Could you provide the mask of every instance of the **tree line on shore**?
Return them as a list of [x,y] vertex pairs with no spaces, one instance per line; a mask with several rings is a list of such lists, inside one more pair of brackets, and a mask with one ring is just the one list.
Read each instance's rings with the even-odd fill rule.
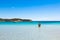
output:
[[0,18],[0,22],[15,22],[26,21],[33,21],[29,19],[22,19],[18,18],[6,19]]

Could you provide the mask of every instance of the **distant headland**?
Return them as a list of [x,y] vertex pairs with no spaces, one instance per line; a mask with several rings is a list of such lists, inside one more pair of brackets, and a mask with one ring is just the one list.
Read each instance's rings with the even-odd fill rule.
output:
[[8,19],[0,18],[0,22],[29,22],[33,20],[28,19],[24,19],[16,18]]

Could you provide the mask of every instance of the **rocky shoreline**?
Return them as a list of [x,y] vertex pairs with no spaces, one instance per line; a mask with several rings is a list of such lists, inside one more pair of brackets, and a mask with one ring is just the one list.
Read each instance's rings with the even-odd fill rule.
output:
[[29,22],[33,20],[27,19],[22,19],[18,18],[6,19],[0,18],[0,22]]

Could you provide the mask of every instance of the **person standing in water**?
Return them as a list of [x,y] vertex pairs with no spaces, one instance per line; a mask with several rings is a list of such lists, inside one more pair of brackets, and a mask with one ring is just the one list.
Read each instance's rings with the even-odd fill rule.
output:
[[40,22],[39,22],[38,26],[40,29],[41,25]]

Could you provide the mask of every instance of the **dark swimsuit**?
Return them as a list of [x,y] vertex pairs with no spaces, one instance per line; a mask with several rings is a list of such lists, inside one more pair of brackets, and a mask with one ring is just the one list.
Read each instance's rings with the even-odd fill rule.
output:
[[42,24],[38,24],[38,27],[42,26],[40,25]]

